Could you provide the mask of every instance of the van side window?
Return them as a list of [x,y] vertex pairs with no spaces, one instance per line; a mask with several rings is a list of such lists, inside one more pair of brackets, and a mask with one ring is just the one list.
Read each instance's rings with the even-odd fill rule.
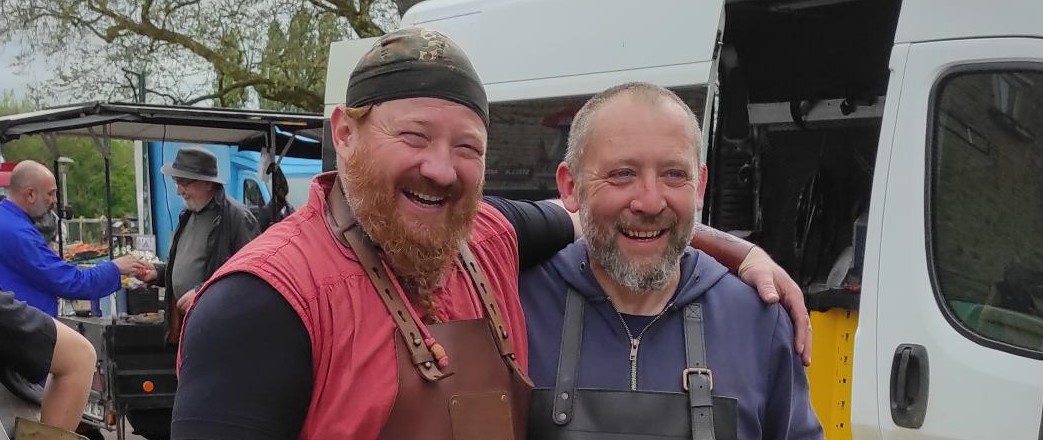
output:
[[245,179],[243,185],[243,202],[248,207],[261,207],[265,205],[261,191],[257,182],[252,179]]
[[1043,352],[1043,65],[1007,70],[967,71],[950,75],[939,83],[934,96],[930,204],[931,243],[936,287],[942,303],[967,334],[982,343],[1016,353],[1025,351]]

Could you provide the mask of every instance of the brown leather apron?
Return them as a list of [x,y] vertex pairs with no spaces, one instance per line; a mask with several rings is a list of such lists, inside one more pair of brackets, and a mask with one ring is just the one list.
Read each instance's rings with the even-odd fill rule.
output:
[[[376,246],[360,230],[344,197],[339,179],[327,198],[330,208],[327,218],[335,236],[345,245],[352,248],[394,320],[397,328],[395,340],[398,369],[398,392],[389,417],[379,437],[384,440],[426,439],[437,440],[524,440],[532,387],[531,382],[521,371],[493,295],[487,288],[489,284],[466,244],[461,244],[459,256],[481,300],[485,314],[483,319],[463,320],[429,325],[428,330],[437,343],[430,347],[424,341],[418,324],[409,312],[402,294],[395,288],[387,271],[379,258]],[[434,352],[444,350],[452,363],[448,369],[440,368]]]

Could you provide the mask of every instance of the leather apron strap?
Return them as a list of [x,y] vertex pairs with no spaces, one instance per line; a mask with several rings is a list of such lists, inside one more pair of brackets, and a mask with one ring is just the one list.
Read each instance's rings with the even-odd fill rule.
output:
[[691,415],[691,422],[692,438],[700,440],[715,440],[713,417],[713,400],[711,396],[711,391],[713,386],[712,373],[707,364],[706,359],[703,323],[703,317],[700,304],[690,303],[684,309],[684,329],[686,348],[687,367],[682,374],[683,388],[688,392]]
[[559,360],[554,390],[552,418],[554,423],[560,426],[567,424],[572,418],[576,393],[576,380],[582,341],[584,313],[585,304],[583,299],[578,292],[570,288],[567,294]]
[[352,249],[365,269],[368,276],[391,315],[410,355],[413,364],[421,376],[428,381],[436,381],[446,377],[448,373],[440,369],[431,350],[424,341],[423,334],[407,308],[401,294],[391,281],[390,275],[379,258],[376,246],[362,231],[348,205],[339,179],[337,179],[327,198],[328,205],[327,220],[334,235],[343,245]]
[[[712,372],[707,368],[701,305],[693,302],[684,308],[684,332],[685,336],[687,367],[682,373],[683,387],[688,394],[691,422],[691,438],[697,440],[715,440],[715,435],[713,419]],[[568,424],[573,417],[574,402],[576,402],[576,379],[582,344],[585,302],[579,293],[570,288],[567,295],[560,353],[557,374],[555,382],[551,417],[554,424],[561,426]]]
[[490,284],[466,242],[461,244],[459,251],[460,257],[470,276],[472,282],[482,302],[487,322],[493,334],[496,345],[505,363],[517,374],[522,377],[526,377],[519,365],[504,321],[494,297],[489,291]]

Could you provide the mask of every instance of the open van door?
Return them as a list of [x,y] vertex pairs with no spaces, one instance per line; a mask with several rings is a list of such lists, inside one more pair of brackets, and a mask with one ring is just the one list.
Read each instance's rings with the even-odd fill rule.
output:
[[[854,438],[911,439],[1040,439],[1043,408],[1043,248],[1043,45],[1039,2],[1006,2],[983,4],[980,13],[939,13],[956,7],[906,4],[891,59],[892,78],[886,106],[873,193],[861,315],[855,348],[856,356],[873,355],[876,361],[856,363],[854,391]],[[992,22],[1001,28],[981,30]],[[996,20],[981,21],[984,14]]]
[[534,199],[558,197],[553,173],[563,156],[572,116],[592,94],[629,81],[647,81],[676,91],[701,118],[707,114],[707,85],[713,83],[714,63],[723,15],[723,0],[649,0],[626,8],[596,0],[555,1],[427,0],[409,9],[401,21],[403,26],[414,25],[442,32],[459,44],[468,55],[486,88],[490,104],[489,150],[487,156],[486,193],[511,197]]

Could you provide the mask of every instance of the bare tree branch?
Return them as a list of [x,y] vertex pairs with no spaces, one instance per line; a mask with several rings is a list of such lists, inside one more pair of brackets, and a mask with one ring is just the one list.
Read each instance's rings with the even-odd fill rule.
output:
[[332,13],[336,14],[338,11],[337,7],[327,5],[324,0],[306,0],[312,5],[320,10],[328,13]]
[[[216,71],[240,83],[252,83],[260,85],[269,82],[255,73],[245,70],[243,66],[232,63],[225,57],[198,41],[187,35],[155,26],[149,19],[147,14],[153,0],[146,0],[142,7],[142,22],[135,22],[129,18],[98,3],[91,2],[87,3],[91,9],[112,19],[116,24],[106,31],[106,41],[111,42],[121,35],[117,32],[124,30],[156,40],[173,43],[188,50],[212,64]],[[319,110],[323,105],[323,97],[311,90],[297,86],[290,86],[279,90],[269,87],[255,87],[258,93],[265,98],[287,103],[301,108]]]
[[169,4],[165,10],[166,15],[168,16],[180,9],[188,6],[192,6],[200,4],[201,0],[184,0],[186,1],[174,2]]
[[197,97],[183,102],[184,105],[191,105],[208,100],[217,99],[234,91],[242,89],[246,87],[259,85],[261,82],[246,81],[232,84],[223,88],[222,89],[210,94]]
[[16,59],[23,64],[39,58],[47,58],[55,79],[38,95],[52,98],[68,93],[83,97],[124,93],[126,84],[134,82],[119,73],[120,67],[149,72],[150,97],[197,104],[211,99],[234,105],[254,104],[319,111],[323,106],[325,72],[329,43],[353,35],[344,30],[349,24],[354,35],[364,37],[380,35],[396,25],[395,0],[269,0],[262,3],[233,0],[0,0],[7,13],[0,17],[0,41],[27,40]]
[[[152,89],[146,88],[146,93],[166,98],[174,104],[183,105],[192,105],[190,104],[186,104],[183,99],[168,93],[163,92]],[[200,100],[196,102],[201,102]]]

